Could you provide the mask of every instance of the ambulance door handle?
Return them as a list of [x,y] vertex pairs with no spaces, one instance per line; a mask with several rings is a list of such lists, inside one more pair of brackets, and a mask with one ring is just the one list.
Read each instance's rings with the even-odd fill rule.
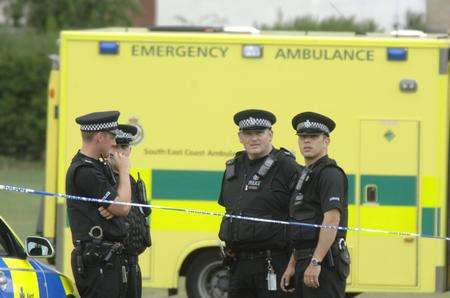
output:
[[378,201],[378,189],[377,185],[371,184],[365,186],[365,203],[374,204],[376,204]]

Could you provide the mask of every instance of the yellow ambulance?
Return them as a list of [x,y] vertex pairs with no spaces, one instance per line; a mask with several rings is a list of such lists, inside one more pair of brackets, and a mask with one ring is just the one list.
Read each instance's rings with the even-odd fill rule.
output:
[[[295,151],[301,164],[296,137],[290,123],[293,116],[301,111],[316,111],[332,117],[338,125],[331,138],[330,153],[349,174],[349,227],[418,233],[430,236],[446,236],[449,223],[448,211],[449,101],[449,40],[447,36],[421,34],[417,36],[333,34],[296,32],[280,33],[224,28],[192,28],[160,27],[153,30],[145,28],[115,28],[79,31],[62,31],[59,42],[60,50],[51,73],[49,88],[46,191],[65,193],[65,174],[72,157],[80,146],[80,131],[74,120],[78,115],[101,110],[121,110],[121,122],[136,124],[141,132],[132,153],[133,174],[139,172],[146,181],[151,204],[216,212],[223,212],[217,202],[225,162],[241,149],[232,117],[236,111],[248,108],[264,108],[276,114],[279,120],[274,127],[274,144]],[[185,276],[188,294],[192,297],[225,297],[227,278],[218,253],[219,241],[217,235],[220,217],[198,215],[154,209],[151,218],[152,247],[140,257],[144,287],[168,288],[170,295],[177,292],[180,276]],[[433,292],[446,290],[449,284],[449,243],[443,240],[381,234],[350,232],[347,240],[352,258],[348,292],[380,291],[387,292]],[[69,253],[72,247],[64,199],[45,200],[44,235],[55,240],[57,248],[56,263],[59,270],[70,274]]]

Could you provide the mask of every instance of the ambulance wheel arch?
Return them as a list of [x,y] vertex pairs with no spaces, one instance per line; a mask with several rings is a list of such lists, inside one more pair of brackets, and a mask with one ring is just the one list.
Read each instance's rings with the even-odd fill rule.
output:
[[198,298],[209,297],[213,298],[220,297],[224,297],[228,283],[228,277],[226,268],[222,264],[222,260],[220,255],[220,251],[218,247],[203,247],[192,252],[186,257],[180,269],[180,275],[186,277],[186,290],[189,297]]

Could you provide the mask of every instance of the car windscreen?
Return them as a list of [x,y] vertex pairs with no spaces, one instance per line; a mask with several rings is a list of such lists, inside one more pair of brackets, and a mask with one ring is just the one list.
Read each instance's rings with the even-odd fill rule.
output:
[[8,243],[5,239],[5,234],[4,236],[2,232],[2,234],[0,234],[0,256],[10,256],[11,254],[11,249],[10,244],[8,247]]
[[21,246],[15,238],[10,230],[6,224],[0,219],[0,256],[26,258],[26,254]]

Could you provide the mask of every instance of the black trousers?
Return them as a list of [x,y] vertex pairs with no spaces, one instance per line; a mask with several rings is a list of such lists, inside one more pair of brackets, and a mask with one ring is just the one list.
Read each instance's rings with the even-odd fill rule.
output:
[[276,255],[272,256],[271,261],[273,268],[274,268],[277,280],[277,291],[269,291],[267,279],[268,265],[266,258],[263,257],[254,259],[237,259],[231,264],[229,274],[230,272],[229,289],[228,298],[246,298],[287,297],[294,297],[293,295],[283,292],[279,286],[281,277],[286,267],[290,257],[286,254],[282,255]]
[[142,296],[142,280],[141,271],[138,262],[138,256],[132,255],[134,256],[129,256],[127,257],[128,261],[128,281],[127,286],[127,298],[141,298]]
[[296,264],[295,283],[295,289],[296,297],[301,298],[345,298],[345,293],[346,281],[341,278],[335,268],[330,266],[326,261],[321,267],[321,271],[319,277],[319,283],[321,285],[317,288],[307,287],[303,281],[304,273],[310,262],[310,258],[298,259]]
[[82,274],[79,274],[77,270],[77,255],[74,249],[71,255],[71,260],[72,270],[75,281],[80,297],[85,298],[119,298],[126,297],[126,284],[123,278],[123,271],[122,267],[126,264],[123,255],[114,255],[111,259],[110,265],[106,266],[102,264],[84,264],[84,269]]

